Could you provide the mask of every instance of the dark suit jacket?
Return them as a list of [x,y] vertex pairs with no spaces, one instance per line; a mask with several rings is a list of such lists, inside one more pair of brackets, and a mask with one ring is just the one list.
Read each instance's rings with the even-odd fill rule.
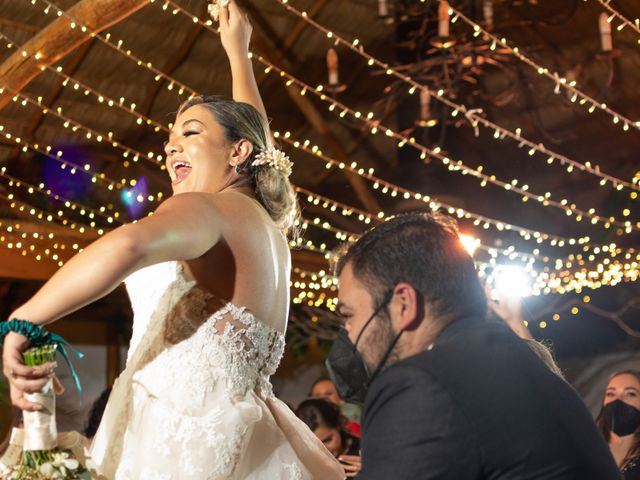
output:
[[584,404],[572,387],[549,370],[528,345],[504,325],[471,319],[463,319],[453,323],[442,332],[432,349],[398,362],[374,379],[367,394],[362,422],[362,469],[356,479],[362,480],[475,479],[499,479],[600,480],[619,479],[620,475],[608,448]]

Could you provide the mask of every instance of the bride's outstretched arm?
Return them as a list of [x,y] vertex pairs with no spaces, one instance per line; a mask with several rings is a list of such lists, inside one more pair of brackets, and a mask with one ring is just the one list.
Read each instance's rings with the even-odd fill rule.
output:
[[251,60],[248,58],[249,46],[252,28],[246,13],[238,6],[235,0],[230,0],[229,5],[221,9],[220,16],[221,41],[229,60],[232,76],[232,94],[234,100],[247,103],[254,107],[267,119],[266,110],[260,95],[254,74]]
[[[196,258],[202,255],[218,242],[221,234],[221,216],[217,213],[225,209],[226,195],[221,195],[219,200],[213,200],[208,196],[197,193],[185,193],[168,198],[153,215],[137,222],[119,227],[93,243],[71,259],[28,301],[14,312],[10,318],[16,318],[40,325],[47,324],[80,308],[110,293],[131,273],[146,266],[170,260],[186,260]],[[24,400],[24,393],[39,390],[47,380],[45,369],[33,369],[23,365],[21,354],[28,342],[25,336],[10,332],[5,339],[3,351],[3,362],[4,372],[11,384],[11,395],[14,405],[23,409],[33,409],[34,405]]]
[[110,293],[131,273],[146,266],[170,260],[185,260],[199,257],[212,247],[219,239],[215,209],[213,202],[204,195],[196,193],[188,193],[171,197],[161,204],[154,214],[139,221],[119,227],[93,243],[66,263],[28,302],[14,312],[14,318],[22,318],[36,324],[46,324],[72,312]]

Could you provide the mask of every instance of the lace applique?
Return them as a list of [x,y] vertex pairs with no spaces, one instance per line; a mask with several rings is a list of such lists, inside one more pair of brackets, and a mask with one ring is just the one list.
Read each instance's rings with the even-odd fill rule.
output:
[[[235,356],[235,360],[239,360],[246,364],[255,374],[250,388],[257,391],[264,398],[270,397],[272,393],[269,377],[276,371],[284,352],[284,335],[256,319],[254,315],[248,312],[244,307],[240,308],[230,303],[216,314],[218,318],[215,323],[217,333],[222,331],[221,337],[226,341],[231,348]],[[236,362],[231,362],[228,366],[231,374],[228,378],[232,380],[238,380],[237,374],[243,374],[237,368]],[[232,391],[241,391],[242,387],[239,382],[234,381],[231,387]]]
[[284,466],[285,471],[287,474],[287,479],[290,480],[304,480],[303,473],[298,464],[288,464]]
[[219,451],[219,460],[212,472],[207,478],[210,480],[218,480],[232,475],[238,463],[243,449],[242,446],[244,442],[247,429],[248,428],[237,425],[234,430],[231,437],[226,440],[230,443],[227,444],[228,448],[224,448]]

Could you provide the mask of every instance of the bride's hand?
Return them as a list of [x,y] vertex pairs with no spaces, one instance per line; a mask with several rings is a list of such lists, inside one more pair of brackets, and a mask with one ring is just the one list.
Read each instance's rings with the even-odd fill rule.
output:
[[[24,364],[22,354],[29,346],[29,342],[28,338],[20,334],[13,332],[9,332],[4,339],[2,360],[3,368],[3,372],[10,384],[10,397],[13,405],[23,410],[34,411],[40,410],[42,407],[38,404],[30,402],[25,398],[25,394],[36,392],[40,391],[51,377],[53,377],[53,370],[56,365],[54,362],[47,363],[37,367],[29,367]],[[58,392],[61,387],[54,378],[54,383]]]
[[236,0],[230,0],[227,6],[221,8],[220,15],[220,29],[221,41],[230,61],[247,59],[252,30],[252,26],[246,13],[237,5]]

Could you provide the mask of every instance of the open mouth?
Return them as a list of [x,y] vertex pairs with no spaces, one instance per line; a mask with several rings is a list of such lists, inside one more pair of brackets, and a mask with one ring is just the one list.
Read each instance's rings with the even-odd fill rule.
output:
[[191,173],[192,168],[191,164],[185,161],[178,160],[172,164],[172,168],[174,172],[175,177],[173,181],[172,180],[172,185],[176,185],[184,181],[187,176]]

